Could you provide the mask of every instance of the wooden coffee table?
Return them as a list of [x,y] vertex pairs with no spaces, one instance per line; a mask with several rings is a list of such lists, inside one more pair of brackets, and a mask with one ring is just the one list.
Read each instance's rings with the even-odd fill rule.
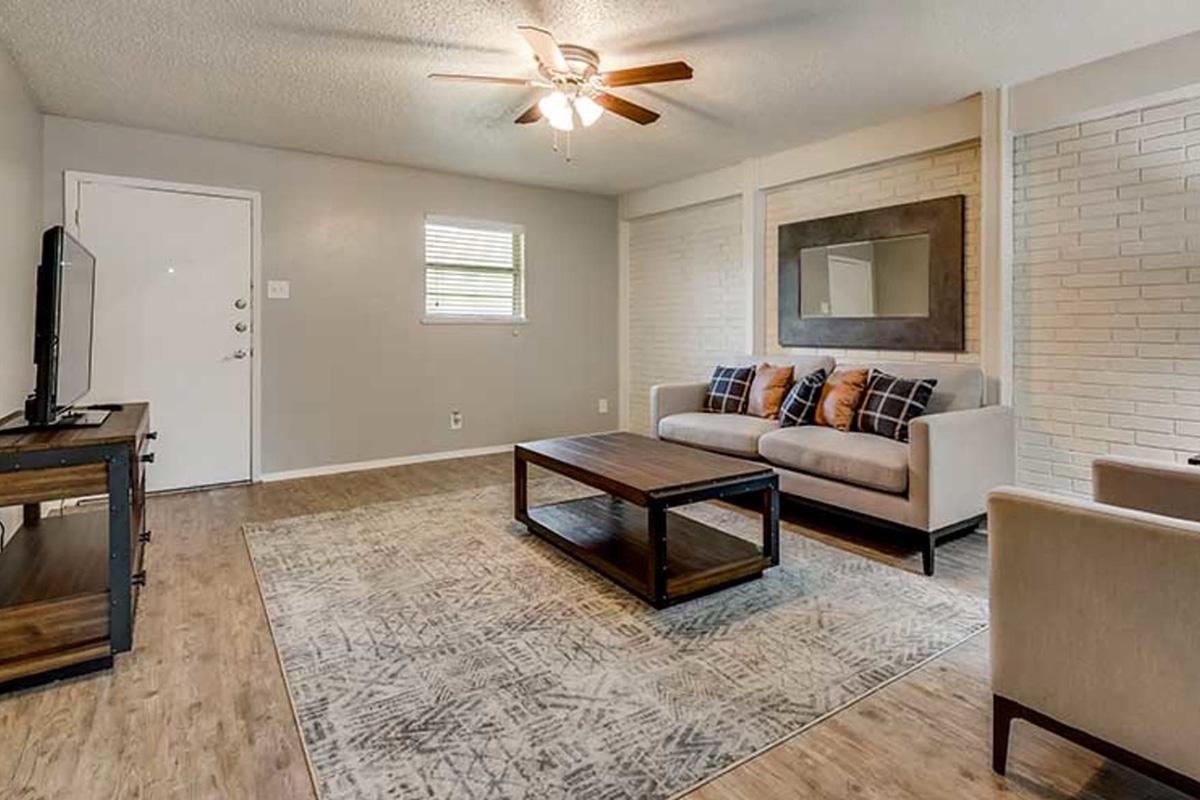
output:
[[[659,608],[762,575],[765,568],[778,564],[778,476],[769,466],[727,457],[630,433],[614,433],[537,441],[516,446],[514,454],[515,518],[538,535]],[[760,495],[763,542],[759,545],[670,511],[671,507],[753,493]],[[605,495],[528,507],[527,465],[531,463],[603,491]]]

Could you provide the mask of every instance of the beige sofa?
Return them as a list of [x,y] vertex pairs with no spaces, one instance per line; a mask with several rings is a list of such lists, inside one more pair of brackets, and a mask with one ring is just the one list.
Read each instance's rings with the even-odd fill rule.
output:
[[[987,491],[1014,480],[1014,442],[1013,417],[1007,407],[983,405],[984,381],[980,368],[969,365],[904,362],[849,365],[875,367],[901,377],[934,378],[938,381],[926,414],[911,422],[909,444],[873,435],[812,426],[781,428],[778,421],[741,415],[705,413],[702,409],[707,382],[653,386],[650,397],[652,433],[659,438],[735,456],[766,461],[775,466],[783,493],[811,505],[840,513],[864,517],[901,535],[916,537],[922,549],[925,574],[933,575],[935,546],[941,541],[973,530],[983,518]],[[740,362],[794,365],[797,379],[819,367],[831,372],[838,366],[831,357],[764,357]]]
[[991,652],[994,701],[993,767],[1004,774],[1011,720],[1022,719],[1052,731],[1196,797],[1200,797],[1200,469],[1128,459],[1102,458],[1093,464],[1095,502],[1009,488],[996,491],[989,498]]

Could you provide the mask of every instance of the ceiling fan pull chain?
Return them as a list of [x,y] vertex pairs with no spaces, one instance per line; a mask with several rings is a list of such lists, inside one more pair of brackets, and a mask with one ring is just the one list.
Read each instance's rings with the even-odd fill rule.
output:
[[571,143],[571,132],[569,131],[565,133],[566,141],[566,155],[565,160],[568,164],[572,162]]

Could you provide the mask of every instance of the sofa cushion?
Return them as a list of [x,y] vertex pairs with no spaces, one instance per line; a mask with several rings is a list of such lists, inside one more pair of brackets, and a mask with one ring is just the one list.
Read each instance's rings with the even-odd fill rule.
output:
[[933,379],[903,379],[877,370],[872,370],[864,397],[856,414],[853,430],[882,436],[901,442],[909,442],[909,422],[924,412],[937,381]]
[[827,377],[826,371],[821,367],[798,380],[792,387],[784,399],[779,416],[782,427],[815,424],[816,409]]
[[662,439],[738,456],[757,458],[759,437],[778,429],[779,423],[775,420],[743,415],[688,412],[665,417],[660,421],[658,433]]
[[781,404],[793,380],[794,368],[790,365],[776,367],[764,362],[756,368],[750,390],[746,414],[769,419],[778,418]]
[[715,369],[710,380],[704,403],[704,410],[709,412],[743,414],[747,407],[751,385],[754,378],[755,367],[732,367],[719,365]]
[[894,493],[904,493],[908,487],[909,445],[870,434],[839,431],[828,427],[804,426],[784,428],[764,435],[759,439],[759,454],[774,465],[869,488]]
[[833,427],[841,431],[849,431],[866,387],[869,371],[865,369],[847,370],[838,369],[826,380],[817,405],[815,419],[817,425]]

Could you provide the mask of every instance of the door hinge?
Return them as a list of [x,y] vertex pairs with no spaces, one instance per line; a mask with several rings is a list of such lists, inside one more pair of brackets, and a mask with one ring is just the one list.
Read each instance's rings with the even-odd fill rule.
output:
[[80,223],[80,210],[77,204],[74,210],[74,221],[77,233]]

